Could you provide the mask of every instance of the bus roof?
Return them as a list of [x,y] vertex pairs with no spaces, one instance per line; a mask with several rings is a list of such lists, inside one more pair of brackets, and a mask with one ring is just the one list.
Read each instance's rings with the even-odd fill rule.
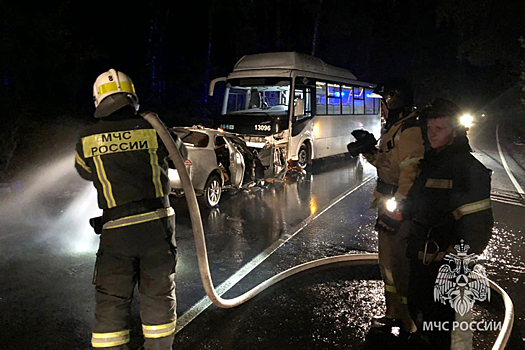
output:
[[237,77],[250,72],[265,70],[265,71],[286,70],[296,70],[340,78],[356,80],[356,76],[346,69],[332,66],[327,64],[317,57],[295,52],[274,52],[267,53],[248,55],[243,56],[236,64],[230,77]]

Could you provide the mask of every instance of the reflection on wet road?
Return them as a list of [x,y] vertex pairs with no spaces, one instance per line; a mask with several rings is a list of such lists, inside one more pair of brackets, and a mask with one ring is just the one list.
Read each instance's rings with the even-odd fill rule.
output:
[[[363,168],[361,163],[356,165],[356,161],[337,158],[323,164],[319,164],[316,170],[305,175],[289,178],[285,183],[276,183],[265,188],[225,195],[218,208],[211,210],[203,209],[202,213],[212,277],[216,286],[232,275],[238,269],[277,241],[284,235],[288,234],[305,219],[323,209],[335,198],[347,190],[360,184],[363,179],[373,174],[373,169],[368,165]],[[186,206],[183,200],[174,200],[173,204],[177,213],[177,243],[180,253],[176,278],[189,288],[178,288],[179,302],[179,312],[183,312],[204,295],[196,263],[195,249]]]
[[[8,326],[1,331],[0,340],[4,349],[17,348],[16,338],[33,330],[24,337],[26,345],[34,347],[52,343],[56,348],[81,349],[88,347],[90,329],[93,319],[93,290],[91,280],[98,237],[92,232],[86,219],[99,215],[94,189],[91,184],[80,179],[73,168],[73,156],[69,155],[33,171],[23,191],[0,203],[1,218],[0,249],[0,323]],[[216,285],[221,283],[240,267],[291,230],[306,218],[322,209],[336,197],[372,173],[372,168],[355,167],[355,161],[337,158],[327,162],[319,163],[312,173],[281,184],[274,184],[259,190],[227,194],[217,210],[202,210],[212,273]],[[204,295],[196,263],[195,250],[186,206],[183,200],[174,198],[173,203],[177,213],[177,234],[179,254],[177,275],[178,315],[182,314]],[[132,305],[134,319],[132,333],[137,335],[131,345],[141,344],[137,302]]]
[[[88,218],[99,214],[93,187],[75,174],[71,157],[50,164],[47,168],[34,172],[36,180],[21,194],[0,204],[0,311],[0,324],[6,325],[0,335],[1,349],[19,349],[16,339],[23,338],[27,347],[82,349],[88,348],[94,302],[91,280],[98,239],[87,223]],[[318,162],[312,172],[261,188],[225,194],[217,210],[202,209],[211,271],[215,286],[220,285],[263,252],[293,233],[306,222],[306,226],[224,294],[225,299],[237,296],[279,272],[314,259],[357,251],[376,251],[377,235],[373,232],[374,212],[368,208],[375,181],[367,182],[321,215],[317,216],[339,196],[375,174],[374,168],[341,157]],[[212,306],[176,335],[176,349],[270,349],[303,347],[325,349],[349,348],[362,342],[368,328],[370,316],[381,314],[383,308],[382,285],[376,268],[350,269],[344,266],[300,274],[275,286],[246,304],[234,309],[224,310]],[[522,218],[525,208],[494,202],[495,229],[489,247],[482,258],[490,278],[504,287],[513,299],[516,307],[516,323],[510,344],[517,345],[524,339],[523,301],[525,262]],[[204,296],[199,274],[187,207],[183,199],[173,198],[172,202],[177,214],[177,240],[179,253],[177,280],[178,316],[182,315]],[[510,186],[494,152],[495,145],[486,128],[473,133],[472,142],[481,160],[494,170],[493,186],[505,190]],[[133,302],[132,348],[138,348],[142,342],[137,302]],[[489,349],[491,340],[477,338],[478,344],[487,343],[479,349]],[[486,311],[477,311],[476,317],[490,317]],[[244,347],[238,341],[244,341],[254,346]]]

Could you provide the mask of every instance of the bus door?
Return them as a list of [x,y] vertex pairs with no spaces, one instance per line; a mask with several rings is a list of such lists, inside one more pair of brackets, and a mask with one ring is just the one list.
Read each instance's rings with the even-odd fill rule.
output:
[[297,151],[300,146],[300,142],[304,141],[303,135],[309,130],[308,125],[312,118],[312,93],[314,81],[311,79],[297,77],[294,92],[294,108],[292,116],[292,126],[289,150],[291,152],[288,157],[289,158],[297,156]]

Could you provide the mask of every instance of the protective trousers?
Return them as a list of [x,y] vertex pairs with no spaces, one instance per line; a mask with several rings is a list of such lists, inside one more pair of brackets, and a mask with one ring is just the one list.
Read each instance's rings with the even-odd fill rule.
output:
[[131,225],[124,224],[120,227],[105,229],[101,232],[99,251],[98,251],[93,282],[96,286],[95,322],[92,337],[92,347],[97,348],[127,350],[130,337],[130,309],[134,288],[137,282],[140,295],[140,314],[145,341],[143,346],[147,350],[171,350],[174,337],[176,317],[175,277],[176,257],[176,248],[174,235],[175,223],[175,215]]
[[405,220],[401,224],[398,230],[394,233],[380,230],[378,235],[379,265],[382,278],[384,283],[386,306],[386,316],[390,318],[401,320],[403,323],[403,330],[413,333],[416,329],[409,312],[407,302],[409,275],[410,277],[410,265],[409,260],[406,256],[406,251],[408,232],[410,222]]
[[410,312],[418,328],[429,341],[433,350],[451,350],[451,340],[450,327],[455,319],[455,311],[449,304],[445,305],[434,300],[434,287],[439,269],[443,262],[432,262],[426,267],[419,258],[412,258],[410,263],[411,267],[411,272],[409,284],[409,295],[408,299]]

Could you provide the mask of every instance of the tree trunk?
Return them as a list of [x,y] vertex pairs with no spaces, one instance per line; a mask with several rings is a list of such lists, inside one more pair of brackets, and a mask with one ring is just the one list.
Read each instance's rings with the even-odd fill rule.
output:
[[204,96],[204,102],[207,103],[208,101],[208,92],[210,79],[211,67],[211,57],[213,37],[213,22],[214,4],[214,0],[212,0],[209,8],[208,17],[208,42],[205,73]]
[[164,11],[160,5],[156,5],[158,9],[153,9],[153,17],[150,22],[150,28],[148,40],[148,57],[149,59],[147,65],[149,67],[151,90],[153,95],[151,97],[155,105],[160,106],[164,100],[165,94],[166,84],[164,68],[164,56],[165,42],[164,38],[165,26],[167,22],[169,14],[169,4]]
[[275,47],[276,51],[280,51],[281,49],[281,13],[280,6],[276,6],[276,40]]
[[312,46],[311,55],[314,56],[315,56],[316,49],[318,37],[319,26],[320,12],[321,14],[322,4],[323,0],[320,0],[320,4],[319,11],[317,12],[314,24],[313,37],[312,42]]

